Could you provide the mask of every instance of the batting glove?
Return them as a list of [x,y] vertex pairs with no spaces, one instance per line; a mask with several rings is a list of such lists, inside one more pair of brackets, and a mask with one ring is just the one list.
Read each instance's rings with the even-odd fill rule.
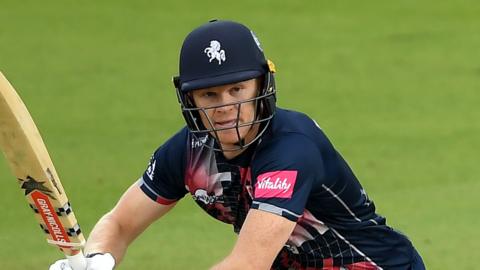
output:
[[49,270],[113,270],[115,263],[113,256],[109,253],[101,254],[103,253],[97,253],[95,254],[87,255],[87,265],[86,269],[72,269],[69,264],[67,259],[62,259],[57,261],[50,266]]

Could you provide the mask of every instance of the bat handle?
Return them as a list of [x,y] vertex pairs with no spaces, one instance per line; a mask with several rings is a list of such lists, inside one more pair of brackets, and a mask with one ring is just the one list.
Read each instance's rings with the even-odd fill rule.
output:
[[82,251],[80,250],[77,254],[73,255],[66,255],[66,257],[70,266],[72,269],[73,270],[86,270],[87,268],[87,262]]

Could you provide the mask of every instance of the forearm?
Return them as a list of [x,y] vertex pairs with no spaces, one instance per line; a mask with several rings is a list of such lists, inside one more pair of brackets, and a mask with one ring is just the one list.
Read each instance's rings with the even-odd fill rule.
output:
[[246,219],[243,225],[236,243],[231,253],[223,260],[209,270],[266,270],[270,269],[277,255],[288,239],[294,229],[296,223],[280,216],[267,212],[254,209],[250,209]]
[[[133,184],[124,194],[115,207],[98,221],[91,233],[87,242],[85,250],[86,254],[97,253],[111,253],[115,259],[117,265],[123,258],[128,247],[133,240],[141,233],[154,221],[158,219],[171,209],[176,204],[164,205],[158,204],[146,196],[137,184]],[[142,214],[136,215],[138,213]]]
[[124,255],[131,240],[127,238],[125,233],[122,233],[122,228],[120,224],[114,219],[111,213],[108,213],[99,220],[90,234],[85,249],[85,254],[90,254],[99,252],[102,253],[111,253],[115,259],[117,265],[122,260]]
[[212,270],[256,270],[254,266],[250,265],[248,260],[242,260],[231,255],[230,255],[214,266],[209,269]]

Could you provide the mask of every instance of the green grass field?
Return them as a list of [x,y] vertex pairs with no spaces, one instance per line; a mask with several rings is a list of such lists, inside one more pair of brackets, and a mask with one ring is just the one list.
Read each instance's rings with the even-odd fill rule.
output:
[[[152,152],[174,132],[184,125],[170,79],[177,71],[179,49],[185,35],[196,26],[212,18],[236,19],[252,27],[260,39],[268,57],[276,63],[280,106],[303,111],[316,119],[351,166],[377,205],[378,212],[386,216],[390,225],[406,233],[423,256],[428,269],[476,269],[480,235],[479,163],[480,137],[480,3],[473,0],[377,1],[238,1],[229,3],[218,1],[24,1],[2,0],[0,4],[0,69],[9,79],[26,103],[42,134],[84,231],[89,232],[98,218],[112,207],[123,191],[141,175]],[[163,219],[154,224],[131,246],[125,259],[118,269],[206,269],[228,253],[235,240],[232,228],[208,217],[187,197]],[[44,269],[61,255],[56,249],[48,246],[2,156],[0,160],[0,269]]]

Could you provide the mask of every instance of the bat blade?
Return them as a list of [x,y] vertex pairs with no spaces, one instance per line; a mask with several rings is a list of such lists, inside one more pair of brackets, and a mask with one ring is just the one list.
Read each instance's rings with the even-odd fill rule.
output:
[[13,173],[17,179],[31,208],[35,212],[35,216],[49,243],[58,246],[67,257],[83,258],[81,250],[85,242],[84,236],[78,224],[62,185],[40,134],[33,120],[24,103],[4,75],[0,71],[0,146]]

